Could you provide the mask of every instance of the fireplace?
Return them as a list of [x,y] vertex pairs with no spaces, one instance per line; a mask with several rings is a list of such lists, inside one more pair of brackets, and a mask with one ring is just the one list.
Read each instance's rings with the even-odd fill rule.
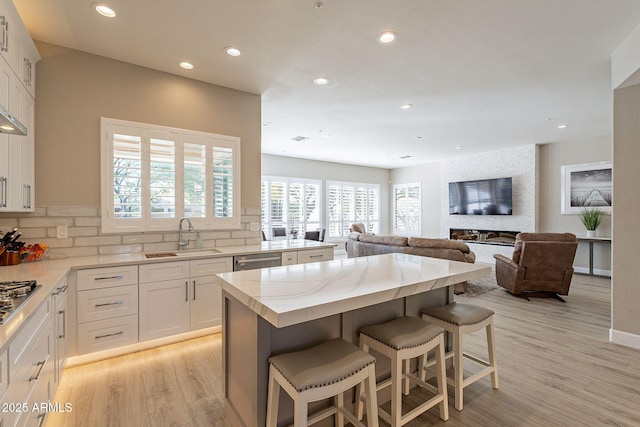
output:
[[468,243],[490,244],[494,245],[513,246],[515,243],[515,238],[519,231],[491,230],[465,229],[450,229],[450,239],[457,240],[463,240]]

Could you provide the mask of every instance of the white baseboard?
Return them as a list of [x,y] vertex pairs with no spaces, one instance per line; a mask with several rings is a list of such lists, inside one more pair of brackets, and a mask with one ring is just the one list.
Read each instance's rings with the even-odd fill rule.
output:
[[[611,277],[611,270],[600,269],[594,268],[593,270],[593,274],[598,276],[602,276]],[[574,266],[574,272],[576,273],[589,275],[589,269],[586,267],[580,267]]]
[[640,335],[637,335],[612,329],[610,329],[609,334],[609,341],[613,343],[637,349],[640,349]]

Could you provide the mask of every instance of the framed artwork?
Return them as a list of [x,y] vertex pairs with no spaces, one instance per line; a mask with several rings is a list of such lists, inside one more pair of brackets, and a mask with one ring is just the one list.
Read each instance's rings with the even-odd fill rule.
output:
[[561,200],[561,214],[580,214],[583,209],[591,207],[598,208],[607,213],[612,213],[612,191],[613,187],[612,174],[612,162],[607,161],[603,162],[598,162],[561,166],[561,177],[562,181]]

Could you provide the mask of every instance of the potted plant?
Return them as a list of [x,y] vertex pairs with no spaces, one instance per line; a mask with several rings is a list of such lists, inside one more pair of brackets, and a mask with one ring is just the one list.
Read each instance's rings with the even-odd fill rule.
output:
[[596,237],[596,230],[602,222],[604,215],[604,211],[598,208],[587,208],[582,210],[580,218],[587,230],[587,237]]

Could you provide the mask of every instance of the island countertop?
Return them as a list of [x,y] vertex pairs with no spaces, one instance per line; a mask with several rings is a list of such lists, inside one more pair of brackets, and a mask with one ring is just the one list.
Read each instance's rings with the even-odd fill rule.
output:
[[217,274],[223,280],[222,289],[277,328],[301,323],[444,287],[489,274],[492,267],[488,264],[478,263],[474,264],[398,253],[379,255],[257,270],[252,270]]

